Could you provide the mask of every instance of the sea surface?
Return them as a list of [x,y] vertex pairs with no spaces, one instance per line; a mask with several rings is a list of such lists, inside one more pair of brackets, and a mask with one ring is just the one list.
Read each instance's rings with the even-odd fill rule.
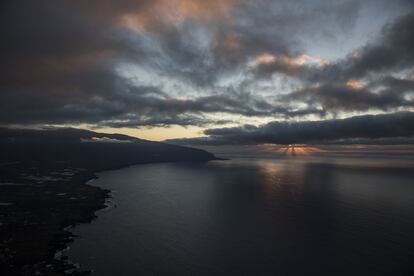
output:
[[414,275],[414,171],[401,160],[334,158],[310,158],[293,157],[276,159],[241,159],[194,164],[184,163],[169,163],[140,165],[118,170],[99,173],[99,178],[89,184],[112,190],[112,207],[98,212],[98,218],[90,223],[76,226],[72,231],[78,236],[67,253],[71,261],[81,264],[83,270],[93,269],[93,275],[103,276],[110,275]]

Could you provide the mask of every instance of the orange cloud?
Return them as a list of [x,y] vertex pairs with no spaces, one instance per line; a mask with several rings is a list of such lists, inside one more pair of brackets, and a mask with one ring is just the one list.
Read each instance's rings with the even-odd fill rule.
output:
[[293,58],[292,62],[297,64],[301,66],[308,65],[316,65],[320,67],[323,67],[329,64],[327,60],[316,57],[309,56],[309,55],[304,54],[294,59]]
[[229,16],[231,11],[233,7],[233,0],[211,0],[207,1],[203,0],[177,0],[173,1],[163,1],[165,6],[169,9],[175,11],[183,20],[189,18],[196,19],[204,21],[209,21],[215,19],[219,17],[225,17]]
[[144,7],[145,8],[126,13],[121,16],[121,24],[137,31],[152,31],[158,28],[178,24],[187,20],[195,20],[201,22],[210,22],[219,19],[229,19],[233,9],[235,0],[211,0],[207,1],[199,0],[154,0],[152,4]]
[[269,54],[262,54],[255,58],[252,65],[259,66],[265,64],[280,63],[278,64],[284,65],[288,68],[294,69],[299,68],[306,66],[312,65],[316,65],[320,67],[326,66],[329,63],[325,60],[317,57],[313,57],[305,54],[292,58],[284,55],[280,56],[273,55]]
[[304,54],[300,55],[296,57],[291,57],[284,55],[274,55],[266,53],[256,57],[250,64],[252,67],[256,67],[262,69],[272,72],[280,71],[280,72],[288,74],[296,73],[306,67],[315,66],[320,68],[325,66],[329,63],[326,60],[308,55]]
[[355,80],[348,80],[346,84],[347,87],[353,90],[360,90],[364,88],[365,86],[365,84],[363,82]]
[[277,61],[277,58],[274,56],[270,54],[263,54],[258,56],[253,60],[252,65],[254,66],[258,66],[262,65],[271,64]]

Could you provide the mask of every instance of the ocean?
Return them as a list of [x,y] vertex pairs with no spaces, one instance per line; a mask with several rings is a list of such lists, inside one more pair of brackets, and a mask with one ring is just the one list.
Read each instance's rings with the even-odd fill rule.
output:
[[97,213],[98,217],[89,224],[81,224],[71,230],[78,236],[67,253],[71,261],[81,264],[81,269],[93,270],[93,275],[103,276],[108,275],[414,275],[414,171],[406,160],[377,158],[299,157],[272,159],[236,159],[195,164],[183,163],[169,163],[138,165],[118,170],[99,173],[99,178],[89,184],[112,190],[111,206]]

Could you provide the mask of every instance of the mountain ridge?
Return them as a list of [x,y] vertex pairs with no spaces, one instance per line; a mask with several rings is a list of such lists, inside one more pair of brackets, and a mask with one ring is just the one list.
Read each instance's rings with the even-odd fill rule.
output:
[[33,162],[40,163],[59,162],[68,163],[68,165],[87,169],[93,171],[98,171],[127,166],[136,164],[162,162],[202,162],[217,159],[214,155],[204,150],[141,139],[121,134],[109,134],[80,129],[72,128],[34,129],[20,129],[0,128],[0,149],[2,153],[0,157],[0,162]]

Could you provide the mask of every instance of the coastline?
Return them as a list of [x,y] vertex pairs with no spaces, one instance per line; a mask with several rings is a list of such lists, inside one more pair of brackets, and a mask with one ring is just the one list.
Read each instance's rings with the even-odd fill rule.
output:
[[108,196],[109,191],[86,184],[92,179],[96,178],[96,173],[83,169],[77,168],[75,172],[68,173],[68,168],[59,168],[61,172],[66,173],[66,177],[51,177],[50,175],[57,172],[55,166],[53,172],[35,167],[31,164],[22,164],[18,167],[7,168],[12,174],[2,176],[0,180],[3,184],[1,188],[0,202],[11,201],[10,205],[0,207],[0,271],[2,275],[86,275],[86,272],[81,272],[63,256],[59,257],[56,253],[66,248],[68,243],[76,237],[68,230],[69,226],[92,221],[96,217],[95,212],[105,207],[105,201]]
[[[338,263],[350,256],[347,274],[361,270],[369,274],[372,265],[377,267],[376,272],[397,270],[401,272],[403,267],[412,268],[409,261],[412,237],[410,218],[413,209],[411,177],[392,170],[383,172],[378,166],[376,171],[354,170],[348,167],[335,166],[333,162],[318,163],[313,161],[304,165],[286,160],[237,160],[230,162],[210,162],[206,164],[166,164],[142,165],[98,174],[99,180],[89,183],[112,191],[113,200],[119,208],[97,212],[98,219],[89,224],[78,225],[71,231],[80,237],[71,246],[71,250],[64,253],[73,261],[82,265],[80,269],[93,271],[92,275],[114,275],[215,274],[236,274],[245,271],[254,274],[292,271],[291,262],[301,263],[301,267],[293,270],[299,275],[310,271],[316,274],[343,271]],[[321,266],[326,253],[337,245],[340,253],[331,259],[335,264],[331,269]],[[261,258],[255,259],[257,244],[269,258],[269,267],[257,265]],[[383,223],[387,241],[381,233],[366,241],[366,226],[372,234]],[[366,267],[358,252],[351,251],[352,247],[372,254]],[[312,267],[306,260],[313,257],[315,245],[317,257],[322,263]],[[298,242],[297,254],[284,256],[283,252]],[[336,218],[352,233],[339,231],[335,228]],[[270,229],[265,240],[256,229]],[[209,252],[222,252],[218,259],[211,259]],[[267,241],[282,246],[269,247]],[[306,257],[302,259],[295,256],[304,252]],[[338,245],[335,240],[347,241]],[[241,226],[251,230],[243,231]],[[257,219],[258,215],[267,219]],[[279,232],[281,224],[284,230]],[[396,250],[390,252],[387,247]]]
[[69,229],[81,223],[89,223],[97,217],[96,212],[108,207],[106,203],[111,196],[110,191],[89,184],[91,180],[97,179],[99,172],[122,169],[130,166],[161,162],[139,162],[123,166],[116,166],[92,170],[81,168],[72,168],[66,164],[11,164],[0,167],[0,173],[7,172],[0,180],[1,186],[0,202],[12,201],[12,204],[0,206],[0,271],[2,275],[75,275],[87,275],[91,272],[79,270],[79,266],[73,263],[63,253],[76,237]]
[[[95,174],[98,172],[94,172],[92,176],[84,180],[80,185],[84,185],[96,189],[96,196],[94,204],[95,206],[88,210],[83,210],[85,211],[84,215],[70,222],[68,220],[67,225],[62,225],[61,233],[55,241],[53,250],[54,250],[53,258],[57,263],[57,269],[59,273],[62,273],[62,275],[71,275],[75,276],[82,275],[89,275],[92,271],[83,271],[79,269],[79,265],[72,263],[68,257],[63,254],[70,248],[69,244],[72,243],[77,236],[71,232],[71,228],[75,227],[76,225],[86,223],[90,223],[97,218],[96,212],[104,209],[108,207],[106,204],[107,200],[111,197],[111,191],[107,190],[88,184],[93,180],[97,179],[99,177]],[[87,200],[86,198],[83,200]]]

